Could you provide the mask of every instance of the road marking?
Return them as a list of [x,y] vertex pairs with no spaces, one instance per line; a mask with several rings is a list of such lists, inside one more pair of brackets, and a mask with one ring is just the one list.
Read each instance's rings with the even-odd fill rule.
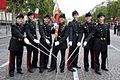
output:
[[78,73],[78,72],[77,68],[72,68],[76,70],[77,71],[73,72],[73,80],[79,80]]
[[120,50],[117,48],[111,45],[109,46],[120,52]]
[[9,61],[7,61],[7,62],[1,65],[0,68],[2,68],[8,65],[9,63]]

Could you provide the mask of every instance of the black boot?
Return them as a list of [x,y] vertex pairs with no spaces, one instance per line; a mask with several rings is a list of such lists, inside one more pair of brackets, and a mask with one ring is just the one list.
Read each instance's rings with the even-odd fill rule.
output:
[[21,71],[17,71],[18,74],[25,74]]
[[109,70],[105,68],[100,68],[105,71],[109,71]]
[[88,72],[89,71],[88,68],[85,68],[85,72]]
[[60,69],[60,72],[63,73],[64,73],[64,69]]
[[42,68],[40,68],[39,71],[39,73],[43,73],[44,69]]
[[52,67],[48,69],[48,72],[54,71],[56,68],[54,67]]
[[99,75],[102,75],[100,71],[98,70],[96,70],[95,73]]
[[28,68],[28,72],[33,73],[34,73],[34,71],[31,67],[29,70]]
[[82,68],[78,66],[74,66],[76,67],[75,68],[80,69]]
[[9,75],[10,77],[14,77],[14,72],[10,72]]
[[67,69],[72,72],[75,72],[76,70],[72,68]]

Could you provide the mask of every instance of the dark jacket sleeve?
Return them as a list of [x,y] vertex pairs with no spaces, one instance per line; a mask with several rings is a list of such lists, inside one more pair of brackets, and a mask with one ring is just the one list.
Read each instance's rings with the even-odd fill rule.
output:
[[60,40],[60,43],[66,42],[65,41],[69,35],[69,27],[67,25],[65,28],[65,33],[64,38],[63,36]]
[[72,27],[72,23],[70,21],[68,25],[69,29],[69,41],[72,41],[73,35],[72,36],[73,32]]
[[82,27],[80,27],[80,31],[79,35],[78,42],[81,42],[83,36],[84,30],[84,28]]
[[29,24],[25,24],[25,31],[27,36],[32,40],[36,39],[34,37],[34,35],[33,37],[30,31]]
[[11,28],[12,36],[16,37],[17,38],[24,39],[24,35],[20,33],[19,29],[16,25],[12,25]]
[[94,26],[92,31],[85,40],[85,41],[89,42],[89,41],[95,33],[96,31],[96,26]]
[[44,30],[42,25],[40,25],[39,28],[39,32],[41,36],[41,39],[45,40],[46,38],[46,34],[45,36]]

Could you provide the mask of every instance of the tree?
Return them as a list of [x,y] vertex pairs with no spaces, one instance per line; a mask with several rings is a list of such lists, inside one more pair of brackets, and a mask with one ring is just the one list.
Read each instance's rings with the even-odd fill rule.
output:
[[53,11],[54,4],[53,0],[7,0],[7,12],[13,12],[11,11],[15,10],[16,14],[21,12],[26,13],[28,12],[28,8],[30,8],[30,10],[34,12],[36,8],[39,8],[40,15],[42,16],[46,14],[48,14],[52,15],[52,11]]

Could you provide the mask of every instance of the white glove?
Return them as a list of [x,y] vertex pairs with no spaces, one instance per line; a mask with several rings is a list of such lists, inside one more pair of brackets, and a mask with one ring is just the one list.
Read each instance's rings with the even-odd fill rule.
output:
[[29,40],[26,38],[24,38],[24,41],[26,44],[30,44]]
[[36,39],[32,40],[36,43],[39,43],[39,40]]
[[68,43],[70,47],[71,45],[72,47],[72,41],[71,41]]
[[46,40],[46,43],[49,44],[50,44],[50,42],[47,38]]
[[86,40],[83,44],[83,48],[84,47],[87,45],[87,41]]
[[55,42],[55,46],[57,46],[61,43],[58,41],[57,41]]
[[77,45],[78,47],[81,46],[81,42],[78,42]]

